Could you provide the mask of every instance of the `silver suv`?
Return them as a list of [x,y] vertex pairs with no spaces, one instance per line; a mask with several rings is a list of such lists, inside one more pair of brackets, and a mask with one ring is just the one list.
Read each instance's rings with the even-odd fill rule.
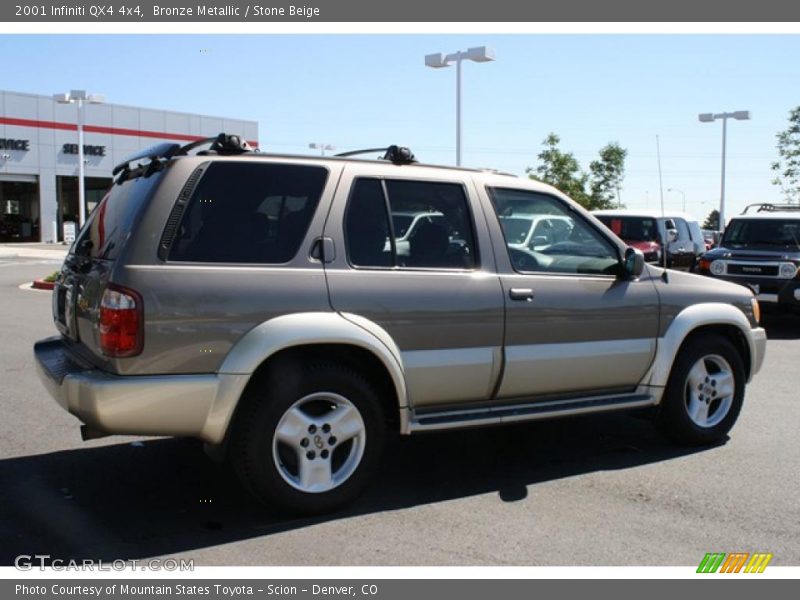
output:
[[[525,179],[484,171],[417,165],[407,149],[390,147],[382,160],[282,156],[249,152],[235,136],[220,136],[206,151],[166,144],[143,151],[115,169],[116,183],[88,219],[65,260],[53,294],[53,314],[59,334],[34,345],[41,380],[60,405],[81,420],[84,439],[111,434],[192,436],[228,458],[247,488],[261,499],[298,513],[329,511],[353,499],[377,468],[386,432],[405,434],[648,407],[660,429],[680,443],[707,444],[725,437],[740,413],[746,383],[762,366],[766,340],[754,294],[742,286],[644,264],[642,253],[627,247],[587,211],[551,187]],[[523,247],[504,236],[503,218],[545,215],[568,233],[541,246]],[[396,215],[430,214],[399,253]]]

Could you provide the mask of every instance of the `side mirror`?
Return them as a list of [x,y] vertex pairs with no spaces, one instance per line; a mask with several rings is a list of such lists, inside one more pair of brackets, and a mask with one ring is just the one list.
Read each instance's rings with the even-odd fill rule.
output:
[[628,247],[625,252],[624,258],[623,271],[627,278],[632,279],[638,278],[643,273],[645,262],[644,255],[640,250],[630,247]]
[[675,242],[678,238],[678,233],[676,229],[667,229],[666,233],[667,235],[667,243],[671,243]]

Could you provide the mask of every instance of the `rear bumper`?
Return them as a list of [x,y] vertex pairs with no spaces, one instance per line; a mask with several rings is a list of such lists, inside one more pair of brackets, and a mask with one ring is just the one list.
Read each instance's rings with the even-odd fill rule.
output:
[[138,376],[117,376],[96,369],[83,363],[69,352],[62,339],[56,337],[39,341],[34,346],[34,354],[39,378],[57,403],[92,429],[109,434],[158,435],[195,437],[211,443],[219,443],[223,440],[239,397],[247,381],[247,375],[221,375],[217,374]]

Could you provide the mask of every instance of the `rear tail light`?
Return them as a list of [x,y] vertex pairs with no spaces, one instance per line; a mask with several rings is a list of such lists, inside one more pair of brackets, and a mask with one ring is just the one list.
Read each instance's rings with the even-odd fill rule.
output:
[[710,270],[711,262],[710,260],[702,258],[701,257],[698,261],[697,265],[697,269],[701,271],[708,271]]
[[99,325],[99,345],[103,354],[112,357],[128,357],[138,355],[143,349],[143,304],[141,296],[132,290],[111,284],[105,290],[100,304]]

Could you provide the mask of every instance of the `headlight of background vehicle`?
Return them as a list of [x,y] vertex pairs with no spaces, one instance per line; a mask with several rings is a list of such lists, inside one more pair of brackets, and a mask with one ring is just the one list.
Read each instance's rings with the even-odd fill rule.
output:
[[758,300],[755,297],[751,298],[751,303],[754,319],[757,325],[760,323],[760,308]]
[[794,278],[797,273],[797,267],[792,263],[781,263],[779,269],[779,277],[789,279]]
[[715,275],[723,275],[726,271],[726,267],[724,261],[719,260],[711,262],[710,269],[711,273]]

